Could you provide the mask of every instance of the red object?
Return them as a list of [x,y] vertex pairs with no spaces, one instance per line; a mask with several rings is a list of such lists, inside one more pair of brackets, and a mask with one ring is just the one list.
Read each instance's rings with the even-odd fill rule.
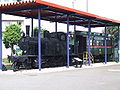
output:
[[[112,48],[112,46],[105,46],[107,47],[103,46],[90,46],[90,48]],[[88,47],[87,46],[87,48],[88,48]]]
[[[67,20],[67,14],[70,14],[69,18],[71,22],[69,23],[72,25],[77,25],[86,27],[89,25],[87,25],[89,21],[88,19],[89,17],[92,21],[91,22],[91,28],[92,26],[95,27],[103,27],[105,26],[105,22],[106,22],[108,26],[112,26],[113,24],[116,25],[120,25],[120,21],[107,18],[103,17],[93,14],[82,11],[81,11],[74,9],[59,5],[48,2],[41,0],[32,0],[28,1],[22,1],[10,3],[4,4],[0,4],[0,11],[4,13],[4,12],[8,14],[19,16],[29,17],[34,18],[36,18],[38,14],[37,9],[38,8],[34,9],[25,10],[27,8],[33,8],[41,6],[44,8],[41,11],[41,15],[43,20],[53,21],[57,21],[62,22]],[[54,16],[59,16],[56,18],[52,17]],[[11,12],[6,12],[10,10]],[[23,9],[23,10],[19,10],[19,9]],[[16,10],[18,11],[14,11],[14,10]],[[12,13],[12,9],[13,11]],[[48,16],[50,17],[47,17]],[[81,20],[82,19],[84,20]]]

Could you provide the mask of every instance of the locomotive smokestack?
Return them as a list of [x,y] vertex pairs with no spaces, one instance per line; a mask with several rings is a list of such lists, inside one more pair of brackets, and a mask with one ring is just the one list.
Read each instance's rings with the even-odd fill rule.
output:
[[29,34],[30,30],[30,26],[28,25],[26,25],[26,36],[31,36]]

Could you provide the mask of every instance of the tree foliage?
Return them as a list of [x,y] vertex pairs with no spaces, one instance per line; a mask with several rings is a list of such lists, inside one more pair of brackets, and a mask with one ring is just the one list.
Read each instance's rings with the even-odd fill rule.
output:
[[[42,39],[44,35],[44,31],[46,31],[46,29],[41,28],[41,37]],[[39,30],[39,28],[38,27],[34,27],[34,30]]]
[[[118,26],[111,26],[106,28],[106,32],[108,35],[109,36],[112,47],[115,48],[118,44]],[[105,31],[105,30],[104,29],[104,31]],[[114,50],[114,49],[113,48],[113,50]]]
[[112,48],[112,54],[113,52],[112,57],[115,61],[118,61],[117,56],[116,57],[117,52],[118,52],[116,48],[118,48],[118,44],[119,34],[118,26],[111,26],[106,28],[108,29],[106,30],[108,35],[110,36],[109,39],[110,37]]
[[115,37],[117,30],[118,32],[118,27],[114,26],[109,26],[111,27],[107,27],[107,34],[109,34],[113,37],[111,38]]
[[[109,26],[111,27],[107,27],[106,30],[106,32],[110,38],[113,43],[117,41],[116,40],[118,37],[118,27],[116,26]],[[103,31],[104,33],[105,31],[105,30]]]
[[[42,32],[46,31],[46,29],[41,28],[41,32]],[[39,28],[38,27],[34,27],[34,30],[38,30]]]
[[22,31],[21,28],[22,27],[16,24],[12,24],[8,26],[7,25],[4,32],[3,30],[3,43],[5,44],[5,48],[11,48],[12,52],[13,55],[14,52],[14,47],[13,49],[14,45],[17,45],[19,40],[20,40]]

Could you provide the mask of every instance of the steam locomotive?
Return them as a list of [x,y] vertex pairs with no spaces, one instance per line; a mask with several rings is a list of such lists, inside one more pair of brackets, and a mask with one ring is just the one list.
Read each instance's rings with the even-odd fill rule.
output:
[[[42,36],[41,39],[41,47],[42,61],[42,65],[43,69],[45,67],[50,67],[65,66],[67,63],[67,54],[66,50],[67,42],[66,44],[67,37],[66,33],[62,32],[54,32],[50,33],[49,31],[44,31],[44,33],[40,36]],[[25,33],[22,33],[22,38],[19,40],[18,45],[19,47],[22,51],[22,55],[18,56],[19,55],[12,56],[8,56],[8,57],[13,63],[13,69],[14,71],[19,70],[21,66],[23,66],[27,69],[36,68],[38,68],[38,30],[34,30],[33,36],[30,36],[29,31],[29,26],[27,26],[26,29],[26,36]],[[73,58],[80,58],[80,56],[77,52],[75,53],[73,48],[76,46],[70,45],[70,65],[74,64],[72,62]],[[82,62],[80,65],[81,65],[80,67],[82,66]]]
[[[54,32],[50,33],[49,31],[44,31],[43,35],[42,33],[41,36],[41,46],[42,64],[42,68],[49,67],[55,67],[62,66],[66,66],[67,62],[67,53],[66,49],[67,43],[66,43],[67,38],[67,34],[63,32]],[[19,40],[18,45],[20,49],[21,51],[22,49],[22,55],[18,56],[20,55],[12,56],[8,56],[8,57],[13,63],[13,69],[14,71],[19,70],[20,67],[23,66],[28,69],[34,68],[38,68],[38,30],[34,30],[33,34],[32,32],[30,37],[30,27],[28,26],[26,26],[26,36],[25,33],[22,33],[22,38]],[[82,66],[83,54],[84,51],[87,51],[87,32],[76,31],[74,34],[70,34],[69,36],[70,40],[70,45],[69,43],[70,49],[69,47],[70,57],[70,65],[78,64],[77,60],[80,59],[78,60],[82,59],[80,63],[80,67]],[[94,58],[94,62],[103,62],[104,58],[104,48],[107,48],[108,52],[107,56],[108,55],[110,56],[112,55],[112,51],[111,42],[109,39],[109,37],[107,37],[107,43],[109,43],[109,46],[105,47],[104,46],[104,34],[96,33],[91,33],[91,40],[92,42],[90,48],[91,48],[91,52]],[[99,34],[101,35],[96,35]],[[74,59],[74,64],[73,62]]]

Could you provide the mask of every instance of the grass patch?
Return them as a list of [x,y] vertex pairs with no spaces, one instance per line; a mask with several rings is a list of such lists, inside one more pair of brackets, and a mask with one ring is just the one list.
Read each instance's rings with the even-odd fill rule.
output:
[[11,70],[12,69],[12,65],[5,65],[5,66],[7,70]]
[[7,62],[3,62],[3,63],[5,66],[7,70],[11,70],[12,68],[12,63]]

